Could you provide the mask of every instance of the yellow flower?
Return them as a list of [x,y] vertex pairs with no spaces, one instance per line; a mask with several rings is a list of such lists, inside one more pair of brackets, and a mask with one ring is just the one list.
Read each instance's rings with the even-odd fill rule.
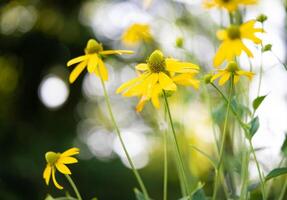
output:
[[220,78],[219,83],[219,85],[224,85],[233,75],[233,80],[235,85],[239,80],[241,76],[245,76],[250,80],[253,78],[254,74],[253,72],[246,71],[239,69],[238,65],[234,62],[232,61],[228,63],[227,67],[223,70],[218,70],[218,73],[212,76],[211,81],[212,82],[217,79]]
[[74,82],[83,70],[87,67],[88,72],[90,73],[94,73],[99,77],[101,77],[104,81],[108,80],[108,72],[106,67],[103,61],[102,60],[102,56],[114,54],[132,54],[133,52],[134,51],[122,50],[103,50],[102,44],[98,43],[95,39],[90,39],[87,43],[85,50],[85,55],[80,56],[70,60],[67,64],[68,67],[74,64],[79,63],[71,73],[69,78],[69,82],[72,83]]
[[237,10],[238,6],[243,5],[249,5],[256,4],[257,2],[257,0],[204,0],[203,5],[207,8],[211,8],[215,7],[224,8],[228,10],[230,12]]
[[159,96],[163,90],[168,91],[174,91],[177,89],[177,85],[192,86],[197,89],[199,86],[199,81],[193,77],[198,73],[199,66],[191,63],[185,62],[181,62],[175,59],[171,58],[165,58],[161,51],[157,50],[151,54],[146,63],[141,63],[136,66],[136,70],[139,72],[139,76],[123,84],[117,89],[116,93],[122,93],[123,91],[123,96],[127,97],[136,96],[141,97],[136,109],[139,113],[142,110],[146,102],[150,100],[154,106],[154,107],[158,108],[160,107]]
[[143,24],[138,23],[134,23],[126,29],[122,36],[122,41],[125,45],[130,46],[134,46],[140,43],[141,42],[148,42],[152,40],[152,34],[151,36],[150,26],[147,24],[141,23]]
[[72,156],[80,153],[78,148],[72,148],[62,153],[57,153],[50,151],[45,154],[45,156],[47,163],[46,167],[43,173],[43,178],[44,178],[47,185],[49,184],[49,181],[52,174],[52,179],[55,185],[58,189],[63,189],[63,187],[57,183],[55,176],[56,169],[63,174],[71,174],[71,172],[67,166],[65,165],[68,164],[76,163],[79,161],[75,158],[70,156]]
[[253,55],[249,49],[247,48],[243,42],[243,39],[247,39],[252,41],[256,44],[261,44],[261,40],[254,34],[260,32],[264,32],[264,30],[260,28],[255,28],[254,26],[256,22],[255,20],[251,20],[246,22],[239,26],[236,25],[232,25],[226,29],[217,31],[217,36],[222,42],[214,58],[214,64],[216,67],[223,63],[225,60],[229,61],[234,60],[234,57],[237,56],[241,55],[242,51],[246,53],[248,57],[253,57]]

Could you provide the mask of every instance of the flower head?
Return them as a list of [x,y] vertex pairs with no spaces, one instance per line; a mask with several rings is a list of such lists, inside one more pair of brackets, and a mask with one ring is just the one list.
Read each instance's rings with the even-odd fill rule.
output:
[[58,189],[63,189],[63,187],[57,183],[59,182],[56,181],[55,174],[56,170],[63,174],[71,174],[71,172],[67,166],[65,165],[68,164],[76,163],[79,161],[75,158],[70,156],[72,156],[80,153],[78,148],[72,148],[62,153],[57,153],[50,151],[45,154],[45,158],[47,163],[46,167],[43,173],[43,178],[44,178],[47,185],[49,184],[50,178],[52,175],[52,179],[55,185]]
[[257,0],[204,0],[204,2],[203,3],[206,8],[210,8],[217,7],[226,9],[230,12],[237,10],[238,6],[243,5],[249,5],[256,4],[257,2]]
[[102,59],[102,56],[114,54],[130,54],[134,53],[132,51],[124,50],[103,50],[103,48],[102,44],[93,39],[90,39],[87,43],[85,50],[85,55],[80,56],[70,60],[67,64],[68,67],[74,64],[79,63],[70,74],[69,81],[71,83],[73,83],[86,67],[89,73],[94,73],[105,81],[108,80],[108,72],[106,67]]
[[235,84],[238,82],[241,76],[245,76],[250,80],[253,78],[254,74],[253,72],[246,71],[239,69],[238,65],[234,62],[232,61],[230,62],[229,62],[224,70],[218,70],[218,73],[212,76],[211,80],[210,81],[212,82],[217,79],[220,78],[219,83],[219,85],[223,85],[232,77]]
[[177,89],[177,85],[192,86],[197,89],[199,86],[199,81],[193,77],[199,72],[199,66],[191,63],[185,62],[181,62],[175,59],[171,58],[165,58],[162,52],[157,50],[151,54],[146,63],[137,64],[136,69],[139,72],[139,76],[123,84],[117,89],[116,93],[123,93],[123,96],[127,97],[136,96],[141,97],[136,109],[139,113],[143,108],[147,101],[151,100],[154,107],[158,108],[160,107],[159,96],[163,90],[168,91],[174,91]]
[[255,28],[254,26],[256,22],[255,20],[251,20],[239,26],[237,25],[232,25],[227,28],[228,29],[220,30],[217,32],[217,36],[222,42],[214,58],[214,64],[216,67],[223,63],[225,60],[229,61],[233,60],[235,56],[240,56],[243,50],[246,53],[248,57],[253,57],[253,55],[249,49],[247,48],[243,42],[244,39],[250,40],[256,44],[260,44],[261,43],[261,39],[260,39],[254,34],[260,32],[264,32],[264,30],[260,28]]
[[126,29],[122,36],[122,41],[125,45],[130,46],[134,46],[142,42],[148,42],[152,40],[152,36],[151,34],[150,27],[148,24],[134,23]]

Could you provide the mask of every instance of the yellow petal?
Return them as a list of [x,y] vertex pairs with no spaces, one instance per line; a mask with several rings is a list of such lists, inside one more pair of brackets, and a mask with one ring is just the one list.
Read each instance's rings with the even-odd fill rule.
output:
[[158,109],[160,107],[159,96],[159,95],[162,91],[162,89],[159,84],[156,84],[153,88],[152,94],[151,97],[152,105],[153,103],[154,107]]
[[65,157],[72,156],[78,154],[79,154],[80,149],[78,148],[71,148],[67,150],[61,154],[61,157]]
[[179,75],[178,75],[172,78],[173,81],[177,84],[185,86],[192,86],[196,89],[200,88],[199,87],[200,81],[195,79],[192,74],[181,74]]
[[98,61],[99,67],[98,65],[99,69],[100,70],[98,70],[103,80],[106,81],[108,80],[108,71],[103,61],[99,58]]
[[43,177],[45,180],[47,186],[49,183],[49,182],[51,175],[51,167],[48,163],[43,173]]
[[230,77],[230,73],[229,72],[225,72],[222,76],[220,80],[219,81],[219,85],[223,85],[224,84],[228,81]]
[[146,85],[146,87],[143,91],[143,95],[147,96],[149,98],[151,95],[153,88],[154,85],[158,82],[159,78],[159,74],[157,73],[152,73],[143,83],[143,85]]
[[215,55],[213,62],[215,67],[217,67],[223,63],[226,57],[226,51],[230,51],[229,50],[227,46],[227,43],[226,42],[222,42],[222,43],[219,47]]
[[219,30],[218,32],[217,30],[216,36],[217,34],[217,38],[220,40],[224,40],[227,39],[227,31],[225,30]]
[[76,158],[72,157],[60,157],[59,159],[59,163],[60,162],[64,164],[71,164],[79,162],[78,161]]
[[144,71],[148,70],[148,65],[146,63],[142,63],[137,65],[136,66],[135,68],[140,71]]
[[120,55],[125,54],[132,54],[135,52],[128,50],[108,50],[104,51],[101,51],[100,54],[103,55],[118,54]]
[[66,166],[62,163],[58,161],[59,162],[55,162],[57,163],[55,164],[57,169],[59,169],[57,170],[64,174],[71,174],[71,172],[67,166]]
[[233,80],[234,84],[237,84],[240,78],[240,76],[236,75],[234,75],[234,82]]
[[239,76],[243,76],[242,75],[247,77],[247,79],[248,77],[250,81],[253,77],[254,75],[254,73],[253,72],[243,71],[244,70],[240,70],[236,72]]
[[95,72],[96,68],[97,70],[98,59],[99,61],[97,54],[93,54],[89,56],[88,65],[88,72],[91,73]]
[[213,75],[210,81],[212,82],[221,76],[226,72],[222,70],[217,73],[218,74]]
[[144,95],[143,98],[142,96],[136,107],[136,111],[139,112],[141,112],[143,110],[144,106],[147,101],[147,99]]
[[69,82],[72,83],[75,81],[85,68],[87,64],[87,62],[85,61],[83,62],[82,62],[75,67],[75,68],[71,73],[69,77]]
[[54,184],[58,189],[62,190],[63,188],[61,185],[60,186],[56,180],[55,175],[55,169],[53,166],[52,171],[52,179]]
[[184,62],[180,62],[174,59],[170,58],[169,58],[165,60],[166,62],[166,67],[167,71],[181,73],[186,73],[190,72],[197,73],[199,69],[199,66],[192,63]]
[[124,83],[118,88],[117,88],[116,92],[117,94],[120,93],[131,86],[137,83],[138,82],[142,81],[146,76],[146,74],[142,75],[133,79],[130,80]]
[[166,73],[160,72],[159,75],[159,83],[162,88],[166,90],[171,90],[173,91],[177,89],[177,87],[173,82],[170,77],[165,74]]
[[70,61],[67,62],[67,65],[68,67],[72,65],[77,63],[82,62],[82,61],[87,59],[87,57],[85,54],[84,56],[80,56],[70,60]]

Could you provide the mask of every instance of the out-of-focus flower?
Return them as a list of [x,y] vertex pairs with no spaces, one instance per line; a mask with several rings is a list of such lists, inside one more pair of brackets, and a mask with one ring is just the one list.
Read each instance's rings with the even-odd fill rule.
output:
[[239,7],[237,6],[244,5],[249,5],[256,4],[257,2],[257,0],[204,0],[203,4],[206,8],[210,8],[217,7],[226,9],[230,12],[234,11]]
[[224,70],[218,70],[218,73],[212,76],[211,81],[212,82],[217,79],[220,78],[219,83],[219,85],[224,85],[233,75],[233,80],[235,84],[238,82],[241,76],[245,76],[250,80],[253,78],[254,74],[253,72],[246,71],[239,69],[238,65],[233,61],[232,61],[228,63],[228,64]]
[[123,96],[127,97],[136,96],[141,97],[136,109],[139,113],[143,108],[145,103],[151,99],[152,103],[156,108],[160,108],[159,96],[163,90],[168,91],[174,91],[177,89],[177,85],[192,86],[197,89],[199,86],[199,81],[193,77],[199,72],[199,66],[191,63],[185,62],[181,62],[175,59],[171,58],[165,58],[161,51],[157,50],[151,54],[146,63],[142,63],[137,65],[135,69],[139,71],[139,76],[123,84],[118,88],[116,92],[119,93],[123,92]]
[[132,54],[133,52],[134,51],[122,50],[103,50],[102,44],[98,43],[95,39],[90,39],[87,43],[85,50],[85,55],[77,57],[68,61],[67,65],[68,67],[74,64],[79,63],[71,73],[69,78],[69,82],[72,83],[74,82],[83,70],[87,67],[88,72],[90,73],[94,73],[99,77],[100,77],[105,81],[109,80],[108,79],[108,71],[102,59],[102,56],[114,54]]
[[44,178],[47,185],[49,184],[50,177],[52,176],[52,178],[53,182],[58,189],[63,189],[63,187],[57,183],[55,176],[56,168],[60,173],[65,174],[71,174],[71,172],[67,166],[66,165],[66,164],[70,164],[77,163],[78,161],[76,158],[72,157],[71,156],[79,154],[79,149],[77,148],[72,148],[62,153],[57,153],[50,151],[45,154],[45,156],[47,163],[46,167],[43,173],[43,178]]
[[122,36],[122,41],[125,45],[130,46],[134,46],[142,42],[150,42],[152,39],[151,30],[150,32],[150,27],[148,24],[140,23],[134,23],[125,30]]
[[217,31],[217,35],[218,39],[222,40],[222,42],[214,58],[214,64],[216,67],[223,63],[225,60],[229,61],[234,60],[234,57],[237,56],[241,55],[242,51],[246,53],[248,57],[253,57],[253,55],[249,49],[247,48],[243,42],[243,38],[244,39],[250,40],[256,44],[260,44],[261,43],[261,39],[260,39],[254,34],[259,32],[263,32],[265,31],[261,28],[256,28],[254,27],[256,22],[255,20],[251,20],[246,22],[239,26],[237,25],[232,25],[225,29]]

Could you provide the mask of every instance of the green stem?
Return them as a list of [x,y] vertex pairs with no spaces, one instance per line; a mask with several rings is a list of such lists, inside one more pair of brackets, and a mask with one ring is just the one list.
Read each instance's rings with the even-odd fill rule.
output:
[[165,91],[163,89],[163,94],[168,115],[173,135],[174,142],[176,147],[176,154],[178,158],[179,162],[179,165],[183,180],[186,190],[191,200],[192,198],[191,192],[188,184],[187,177],[185,172],[183,160],[180,151],[179,146],[176,135],[175,129],[174,127],[172,118],[170,110],[169,105]]
[[287,188],[287,180],[285,180],[283,187],[280,193],[280,195],[278,200],[283,200],[284,199],[284,195]]
[[148,193],[144,184],[136,168],[135,167],[133,162],[128,152],[124,142],[120,131],[113,114],[110,101],[105,85],[104,80],[100,76],[102,86],[103,88],[105,99],[109,114],[116,131],[117,135],[119,139],[125,154],[131,167],[133,172],[146,200],[148,200],[150,199]]
[[225,143],[227,130],[227,123],[229,115],[229,113],[231,102],[232,93],[233,85],[233,74],[230,81],[230,83],[229,94],[227,106],[227,109],[224,122],[223,133],[221,140],[222,140],[221,143],[219,155],[219,160],[216,171],[215,182],[214,186],[213,195],[212,199],[215,200],[217,195],[217,191],[218,185],[220,181],[220,179],[219,181],[221,175],[220,175],[222,159],[223,159],[223,155]]
[[257,159],[256,155],[251,139],[248,139],[251,149],[251,151],[253,155],[256,165],[260,180],[261,187],[263,200],[266,200],[265,189],[265,185],[264,180],[260,167],[259,163]]
[[67,174],[65,174],[66,177],[68,181],[72,187],[76,195],[78,200],[82,200],[82,198],[76,186],[71,177]]
[[249,151],[245,151],[243,152],[242,161],[243,159],[242,164],[242,169],[241,171],[243,172],[242,179],[242,183],[240,195],[240,200],[245,200],[246,198],[247,192],[247,188],[248,172],[249,155]]
[[167,150],[168,152],[167,147],[167,131],[165,131],[164,134],[164,171],[163,184],[164,182],[163,187],[163,200],[167,200],[167,189],[168,173],[168,159]]

